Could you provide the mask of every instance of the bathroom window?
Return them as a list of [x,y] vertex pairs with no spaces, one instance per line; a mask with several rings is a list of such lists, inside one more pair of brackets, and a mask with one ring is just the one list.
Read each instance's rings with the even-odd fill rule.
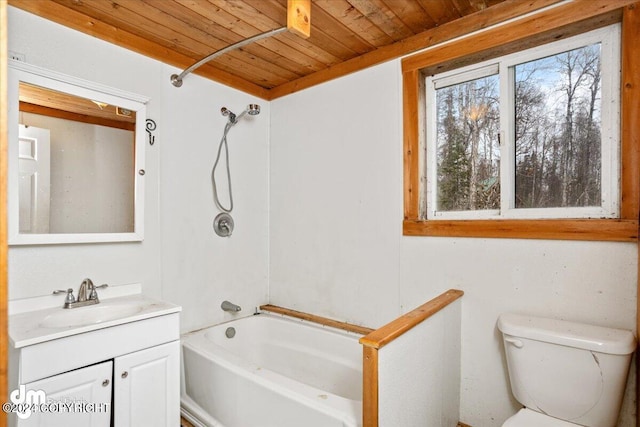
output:
[[614,26],[477,64],[426,77],[426,219],[559,218],[619,218],[619,77],[619,28]]
[[640,58],[634,50],[637,29],[632,8],[621,8],[622,13],[609,16],[611,24],[587,32],[578,15],[573,22],[556,23],[558,18],[552,9],[541,17],[535,15],[439,45],[403,59],[404,235],[583,240],[637,241],[640,205],[640,138],[635,105],[640,96],[640,79],[635,71],[640,67]]

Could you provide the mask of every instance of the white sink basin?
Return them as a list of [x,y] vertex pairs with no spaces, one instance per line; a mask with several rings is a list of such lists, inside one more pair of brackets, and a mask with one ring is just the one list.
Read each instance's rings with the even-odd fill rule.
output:
[[173,315],[182,311],[179,306],[150,298],[140,293],[140,287],[136,284],[130,284],[106,289],[101,292],[101,301],[97,304],[77,308],[63,309],[61,298],[49,295],[28,299],[12,301],[9,308],[14,311],[9,317],[9,332],[12,346],[17,349],[35,345],[75,335],[95,332],[102,329],[110,329],[125,325],[138,324],[143,321],[168,315]]
[[98,304],[84,307],[68,309],[61,309],[44,317],[40,322],[40,326],[46,328],[54,328],[75,327],[96,324],[121,318],[133,315],[142,311],[143,306],[135,303],[106,303],[102,302]]

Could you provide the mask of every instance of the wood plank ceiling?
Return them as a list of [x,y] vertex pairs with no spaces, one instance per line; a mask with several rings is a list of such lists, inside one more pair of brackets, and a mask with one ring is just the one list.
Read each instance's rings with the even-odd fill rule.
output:
[[22,82],[20,82],[19,93],[20,111],[84,122],[101,124],[107,126],[131,130],[135,129],[136,112],[111,105],[102,103],[66,93],[56,91]]
[[[272,99],[318,83],[416,50],[427,46],[554,3],[559,0],[312,0],[311,15],[311,38],[305,39],[287,32],[257,42],[226,54],[202,66],[196,73],[266,99]],[[10,0],[8,4],[181,68],[186,68],[211,53],[254,35],[286,25],[287,0]]]

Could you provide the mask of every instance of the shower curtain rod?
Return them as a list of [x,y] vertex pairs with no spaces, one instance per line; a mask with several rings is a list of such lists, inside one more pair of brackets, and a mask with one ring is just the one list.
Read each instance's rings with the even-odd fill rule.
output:
[[267,31],[256,35],[247,39],[242,40],[229,46],[219,50],[211,54],[192,65],[179,74],[173,74],[170,78],[172,84],[176,87],[181,87],[183,82],[184,77],[204,64],[226,53],[259,40],[277,35],[288,30],[287,26],[276,29]]

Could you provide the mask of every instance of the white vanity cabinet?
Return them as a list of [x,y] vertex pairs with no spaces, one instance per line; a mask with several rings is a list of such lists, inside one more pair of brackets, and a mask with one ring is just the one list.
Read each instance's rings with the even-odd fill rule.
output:
[[[29,383],[25,385],[25,390],[43,390],[48,398],[63,403],[55,406],[64,410],[58,412],[34,412],[27,418],[18,422],[21,427],[63,426],[68,427],[110,427],[113,361],[105,362]],[[95,410],[86,412],[76,411],[75,403],[82,405],[82,402],[93,402]]]
[[114,426],[119,427],[154,426],[170,426],[174,427],[179,425],[179,398],[179,340],[119,357],[114,360]]
[[[82,312],[73,310],[86,310],[87,314],[92,307],[67,310],[53,309],[10,315],[9,322],[11,345],[9,363],[9,391],[18,390],[22,385],[27,390],[44,390],[48,402],[65,401],[63,396],[83,400],[88,404],[79,412],[31,414],[27,419],[20,419],[14,414],[9,415],[9,425],[21,427],[37,426],[42,427],[137,427],[141,426],[174,427],[180,425],[180,385],[179,306],[134,296],[99,302],[104,313],[112,309],[123,311],[123,306],[135,306],[126,317],[106,320],[98,324],[53,328],[42,320],[67,316],[75,322]],[[102,403],[108,403],[107,411],[103,411]]]

